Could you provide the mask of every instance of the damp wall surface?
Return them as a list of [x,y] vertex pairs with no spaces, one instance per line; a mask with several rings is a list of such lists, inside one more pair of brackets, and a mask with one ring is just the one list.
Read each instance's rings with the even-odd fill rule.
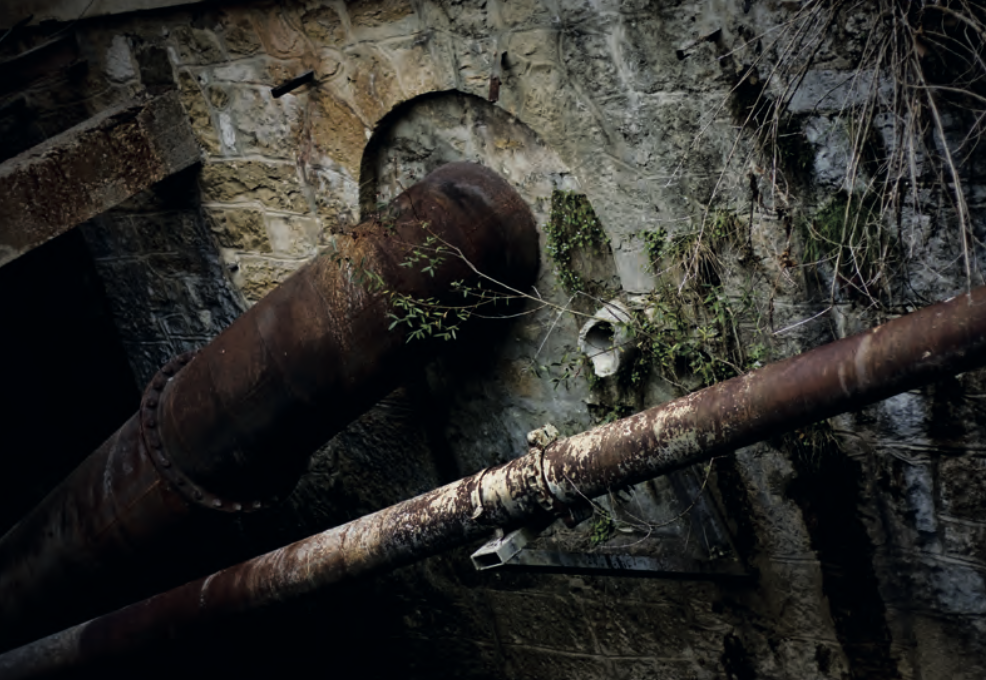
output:
[[[963,290],[968,285],[955,214],[930,180],[892,221],[893,248],[873,256],[893,269],[862,296],[851,275],[814,253],[803,224],[819,226],[842,192],[852,194],[853,112],[865,106],[868,80],[860,79],[872,15],[848,6],[823,25],[815,59],[798,80],[782,69],[789,27],[812,28],[797,2],[659,1],[215,2],[89,18],[72,25],[87,66],[5,96],[0,117],[7,157],[141,91],[176,88],[203,150],[203,162],[81,227],[136,382],[141,386],[168,357],[203,343],[376,207],[443,162],[479,161],[505,176],[531,205],[542,233],[542,270],[526,315],[469,329],[432,364],[316,454],[310,471],[282,509],[243,520],[243,552],[259,552],[524,453],[527,432],[550,422],[565,435],[671,398],[701,384],[690,366],[642,366],[637,380],[594,380],[578,356],[577,337],[585,316],[614,297],[662,311],[650,331],[669,343],[668,280],[686,280],[690,269],[669,256],[676,239],[729,224],[729,238],[709,239],[715,277],[704,281],[722,304],[703,318],[731,304],[735,347],[726,358],[740,370],[813,347]],[[983,375],[972,372],[752,448],[693,472],[710,507],[697,520],[679,479],[632,490],[620,516],[618,497],[601,501],[618,523],[598,512],[567,544],[583,551],[670,550],[713,561],[708,534],[728,533],[729,552],[758,577],[752,584],[621,576],[473,573],[466,551],[446,555],[354,589],[270,615],[163,663],[182,669],[187,661],[248,674],[304,667],[325,650],[364,677],[573,678],[980,678],[986,675],[986,465]],[[587,286],[568,289],[548,232],[567,192],[585,197],[606,237],[570,262]],[[748,122],[760,95],[778,97],[796,80],[784,167],[773,166]],[[973,141],[962,165],[973,237],[983,236],[985,182]],[[875,148],[887,154],[894,143],[890,114],[870,120]],[[41,42],[49,29],[37,26],[1,45],[9,54]],[[310,69],[316,81],[275,100],[269,88]],[[971,237],[972,284],[981,283],[982,249]],[[698,345],[694,329],[677,338],[708,358],[717,340]],[[963,136],[962,116],[945,118],[946,135]],[[668,245],[655,260],[652,234]],[[757,66],[758,83],[742,75]]]

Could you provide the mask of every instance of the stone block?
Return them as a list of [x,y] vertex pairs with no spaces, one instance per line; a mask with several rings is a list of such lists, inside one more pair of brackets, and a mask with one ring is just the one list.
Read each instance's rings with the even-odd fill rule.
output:
[[458,80],[458,89],[485,99],[489,92],[489,84],[492,71],[492,61],[495,50],[493,39],[488,38],[473,40],[465,40],[459,39],[450,41],[451,45],[447,49],[448,57],[456,71]]
[[225,144],[227,136],[235,143],[236,150],[242,154],[255,154],[275,158],[292,159],[297,155],[298,141],[304,117],[300,97],[290,94],[274,100],[268,87],[247,87],[231,87],[232,97],[226,110],[220,114],[220,127]]
[[854,71],[819,70],[814,69],[806,72],[798,87],[792,94],[787,108],[790,113],[843,113],[846,109],[864,104],[869,98],[874,77],[873,72],[864,70]]
[[276,214],[267,214],[267,229],[272,250],[275,254],[292,257],[310,257],[315,255],[321,230],[318,218]]
[[197,65],[218,63],[227,60],[217,35],[209,30],[187,26],[175,26],[171,34],[177,46],[177,52],[180,64],[187,65]]
[[299,213],[307,212],[308,206],[303,194],[294,165],[256,161],[211,162],[203,166],[200,182],[204,202],[229,203],[255,201],[272,208]]
[[563,58],[573,83],[580,85],[592,98],[604,98],[623,93],[625,89],[611,45],[608,34],[573,30],[562,34],[561,50]]
[[172,211],[170,212],[132,215],[131,219],[136,237],[139,241],[141,252],[145,254],[185,252],[203,244],[205,234],[201,227],[202,216],[196,211]]
[[943,550],[946,555],[966,561],[976,562],[986,568],[986,523],[972,523],[944,520],[941,522]]
[[323,219],[325,232],[338,233],[357,223],[359,214],[359,187],[357,181],[342,167],[332,167],[332,163],[324,163],[316,167],[306,167],[308,182],[312,187],[318,213]]
[[208,339],[214,336],[239,316],[244,309],[243,301],[225,278],[218,264],[211,261],[208,274],[201,276],[190,275],[182,277],[183,295],[187,297],[187,306],[202,323],[208,325],[203,327],[203,332]]
[[375,126],[391,109],[405,98],[400,88],[394,66],[380,50],[368,44],[361,44],[345,52],[348,63],[346,76],[351,83],[351,94],[356,107],[363,115],[364,120]]
[[230,97],[227,89],[217,85],[209,85],[206,90],[209,101],[214,108],[219,109],[224,109],[230,101]]
[[501,640],[512,645],[531,645],[581,653],[592,653],[596,651],[591,632],[579,603],[572,597],[547,596],[530,591],[510,592],[490,591],[489,596]]
[[317,6],[304,13],[301,17],[301,24],[306,35],[317,48],[329,46],[339,46],[344,43],[346,36],[344,25],[339,15],[334,8],[326,6]]
[[652,267],[647,256],[643,242],[639,239],[630,239],[624,238],[613,248],[613,257],[622,288],[629,293],[640,294],[648,293],[654,289],[654,277],[651,271]]
[[605,659],[596,656],[566,654],[528,647],[520,647],[512,645],[504,645],[503,652],[510,670],[508,677],[527,680],[610,680],[614,677],[610,666]]
[[[219,65],[209,70],[211,81],[221,83],[230,83],[237,86],[252,85],[257,85],[268,91],[272,85],[292,79],[305,71],[305,67],[302,59],[275,59],[265,56],[259,56]],[[320,78],[325,75],[322,71],[316,70],[316,75]],[[291,96],[295,96],[306,91],[300,90]],[[327,63],[325,68],[331,70],[332,65]],[[334,67],[338,69],[338,61]]]
[[142,244],[136,232],[131,216],[110,211],[96,217],[80,226],[94,259],[106,259],[110,258],[125,259],[138,256],[143,250]]
[[410,98],[429,92],[452,89],[455,85],[454,76],[447,64],[436,58],[431,49],[431,44],[435,37],[430,34],[389,43],[387,48],[400,79],[400,86],[405,97]]
[[246,9],[242,7],[227,7],[220,11],[220,22],[223,29],[221,35],[228,54],[233,57],[239,57],[252,55],[262,50],[262,44],[254,28]]
[[126,343],[159,341],[163,336],[154,319],[152,308],[152,290],[148,280],[149,274],[145,263],[138,261],[108,261],[97,263],[97,270],[108,292],[107,299],[121,339]]
[[367,142],[366,128],[351,106],[332,91],[327,89],[312,93],[311,122],[311,135],[316,150],[345,168],[352,177],[358,177],[363,150]]
[[271,249],[265,226],[263,213],[258,210],[246,207],[235,209],[221,209],[205,208],[207,223],[217,242],[221,247],[226,248],[261,253],[270,252]]
[[359,0],[356,2],[348,3],[346,9],[349,16],[353,40],[357,42],[386,39],[413,33],[421,28],[419,21],[409,0]]
[[728,85],[727,78],[732,75],[727,73],[717,57],[715,44],[704,41],[695,46],[684,60],[677,59],[676,50],[681,44],[700,37],[702,33],[694,29],[694,24],[685,23],[688,19],[680,9],[667,7],[656,16],[651,13],[637,17],[628,17],[623,22],[624,37],[621,46],[622,68],[628,75],[628,85],[638,92],[649,94],[680,89],[697,90],[719,89]]
[[310,44],[301,28],[303,22],[294,9],[281,5],[272,7],[268,11],[252,16],[252,23],[265,51],[271,56],[281,59],[288,59],[302,56],[306,51],[310,50]]
[[111,208],[166,177],[199,161],[199,152],[176,94],[170,93],[154,98],[135,101],[110,109],[0,165],[0,214],[7,216],[0,226],[0,265],[84,221]]
[[[558,32],[554,29],[536,29],[509,34],[505,39],[504,50],[508,55],[515,55],[522,56],[529,60],[558,62]],[[512,68],[509,57],[505,68]],[[573,70],[573,65],[568,61],[568,67]],[[573,51],[566,53],[572,56]]]
[[466,2],[458,3],[424,3],[422,9],[422,20],[425,25],[470,38],[481,38],[489,36],[493,25],[489,10],[488,3],[481,2],[477,3]]
[[195,77],[186,70],[181,70],[178,77],[179,89],[181,102],[187,114],[192,131],[206,152],[212,154],[218,154],[220,150],[219,138],[212,121],[210,109]]
[[515,29],[541,25],[550,25],[552,20],[552,13],[545,4],[539,0],[512,0],[499,6],[499,17],[505,26]]
[[596,600],[584,602],[586,617],[591,624],[601,653],[608,656],[640,656],[673,658],[685,656],[689,650],[687,629],[681,623],[687,620],[687,612],[677,607],[665,606],[629,601],[614,601]]
[[905,607],[927,611],[934,611],[941,615],[986,616],[986,571],[981,567],[961,563],[931,555],[910,554],[906,562],[898,560],[896,573],[888,580],[893,589],[889,588],[888,606]]
[[947,458],[941,462],[939,469],[939,483],[941,507],[944,513],[953,517],[981,522],[986,516],[986,458],[969,456],[962,457]]
[[109,47],[105,53],[105,72],[110,81],[121,83],[129,81],[135,78],[137,74],[129,42],[125,36],[115,35],[112,40]]
[[252,303],[257,302],[305,263],[300,261],[277,260],[268,258],[254,257],[242,257],[239,262],[239,269],[234,278],[234,282],[248,302]]

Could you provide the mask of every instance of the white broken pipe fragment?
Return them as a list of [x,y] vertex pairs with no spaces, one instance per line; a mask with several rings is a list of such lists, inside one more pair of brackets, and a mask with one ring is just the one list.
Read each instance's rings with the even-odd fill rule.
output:
[[627,326],[633,318],[630,311],[620,300],[612,300],[596,311],[591,319],[584,324],[579,334],[578,345],[579,349],[592,363],[594,373],[599,377],[608,377],[616,374],[619,370],[622,362],[630,353],[633,348]]

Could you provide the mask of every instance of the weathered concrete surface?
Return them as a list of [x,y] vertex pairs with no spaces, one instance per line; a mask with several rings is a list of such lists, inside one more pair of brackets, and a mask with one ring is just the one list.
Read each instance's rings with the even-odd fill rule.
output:
[[0,213],[5,217],[0,226],[0,265],[10,261],[34,247],[103,212],[168,176],[199,161],[199,150],[176,94],[167,95],[115,107],[5,162],[0,168]]

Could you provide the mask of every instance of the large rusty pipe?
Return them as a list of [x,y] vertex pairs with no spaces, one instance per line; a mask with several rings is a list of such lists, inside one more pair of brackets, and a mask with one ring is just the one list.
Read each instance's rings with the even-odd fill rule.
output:
[[239,613],[300,597],[348,579],[392,569],[487,536],[493,527],[513,528],[551,510],[558,511],[616,486],[640,482],[754,442],[986,363],[986,287],[852,336],[591,431],[565,439],[501,465],[56,634],[0,656],[0,677],[10,680],[46,677],[64,671],[79,671],[120,655],[146,651],[165,640],[186,638]]
[[[479,165],[459,162],[442,167],[396,198],[380,217],[365,222],[270,293],[194,357],[183,356],[165,366],[147,388],[140,410],[0,542],[0,649],[4,649],[180,583],[238,559],[223,558],[221,535],[238,513],[261,508],[293,488],[313,451],[396,386],[406,365],[413,365],[426,343],[407,343],[401,327],[389,330],[392,292],[418,299],[450,299],[454,282],[477,283],[476,269],[518,290],[532,284],[538,264],[537,235],[531,210],[505,180]],[[429,272],[403,263],[439,245],[446,249],[441,264]],[[189,550],[189,546],[218,543],[218,550]]]

